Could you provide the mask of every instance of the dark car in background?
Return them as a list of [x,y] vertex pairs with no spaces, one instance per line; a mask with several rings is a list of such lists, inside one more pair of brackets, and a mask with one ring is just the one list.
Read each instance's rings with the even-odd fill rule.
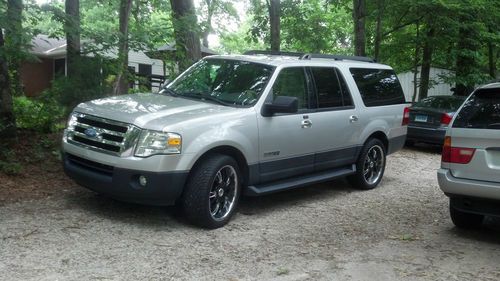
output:
[[410,120],[408,125],[407,140],[407,145],[411,145],[418,142],[443,145],[446,131],[455,113],[463,103],[466,97],[456,96],[431,96],[411,105],[409,114]]

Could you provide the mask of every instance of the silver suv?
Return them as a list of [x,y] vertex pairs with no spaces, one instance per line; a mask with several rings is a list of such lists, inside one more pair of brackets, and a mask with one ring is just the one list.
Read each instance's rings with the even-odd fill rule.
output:
[[446,134],[443,150],[441,167],[438,171],[438,180],[440,187],[446,195],[450,197],[450,213],[452,221],[457,227],[470,228],[480,226],[485,215],[500,216],[500,83],[494,83],[479,88],[468,98],[459,110]]
[[160,205],[179,204],[191,223],[208,228],[217,228],[227,223],[233,214],[242,193],[252,196],[268,194],[346,176],[356,188],[371,189],[378,185],[384,174],[386,155],[401,149],[405,141],[409,114],[402,89],[394,72],[389,66],[375,63],[367,58],[287,53],[253,52],[245,55],[213,56],[203,59],[184,72],[158,94],[137,94],[113,97],[92,101],[78,105],[71,116],[63,138],[64,165],[66,174],[82,186],[120,200],[139,203]]

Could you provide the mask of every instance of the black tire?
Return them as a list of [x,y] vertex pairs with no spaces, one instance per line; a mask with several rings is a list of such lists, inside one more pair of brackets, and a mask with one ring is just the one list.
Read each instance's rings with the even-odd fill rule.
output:
[[[386,157],[386,149],[383,143],[379,139],[373,138],[367,141],[364,146],[362,150],[356,163],[356,172],[354,175],[347,177],[347,179],[351,185],[355,188],[363,190],[369,190],[375,188],[380,182],[383,177],[385,169]],[[381,161],[379,169],[371,172],[379,175],[375,178],[367,179],[365,174],[366,172],[366,167],[365,163],[372,167],[377,165],[377,161]],[[371,159],[368,154],[373,152],[371,151],[375,150],[380,153],[379,158]],[[370,163],[374,162],[374,164]]]
[[[213,229],[221,227],[228,223],[235,211],[237,207],[241,190],[241,174],[237,162],[232,158],[228,156],[220,154],[211,154],[195,166],[191,172],[182,197],[181,201],[183,213],[188,221],[193,224],[204,228]],[[234,199],[229,207],[227,207],[227,213],[222,214],[223,210],[226,206],[225,202],[217,200],[224,200],[231,196],[233,188],[234,190]],[[235,179],[231,180],[232,176],[228,176],[229,180],[222,182],[223,174],[229,175],[234,172]],[[217,211],[222,204],[221,214],[219,218]],[[224,189],[220,195],[220,189]],[[212,208],[215,213],[212,213]]]
[[456,227],[464,229],[472,229],[479,228],[482,224],[484,219],[484,215],[469,213],[461,211],[453,207],[453,199],[450,199],[450,216],[453,223]]

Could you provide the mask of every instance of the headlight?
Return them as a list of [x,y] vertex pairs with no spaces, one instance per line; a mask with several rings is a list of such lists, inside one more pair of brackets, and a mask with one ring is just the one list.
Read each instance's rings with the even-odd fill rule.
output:
[[140,157],[146,157],[157,154],[177,154],[181,153],[182,140],[180,135],[175,133],[166,133],[157,131],[143,130],[141,133],[135,152],[135,156]]
[[67,141],[68,133],[69,131],[73,131],[75,126],[77,122],[77,117],[75,112],[73,112],[69,115],[68,119],[65,130],[64,129],[63,136],[63,141]]

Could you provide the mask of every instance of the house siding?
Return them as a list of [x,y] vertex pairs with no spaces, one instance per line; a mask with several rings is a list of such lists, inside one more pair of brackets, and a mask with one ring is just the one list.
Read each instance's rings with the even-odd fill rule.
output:
[[20,73],[20,77],[23,85],[25,95],[31,97],[38,96],[42,92],[50,87],[53,79],[53,59],[40,59],[40,62],[26,62],[21,65]]
[[[430,71],[430,80],[433,84],[428,92],[428,96],[445,95],[452,95],[451,88],[455,86],[447,83],[443,82],[441,76],[448,76],[453,75],[453,71],[445,69],[438,68],[432,67]],[[408,71],[397,75],[399,79],[405,95],[406,101],[411,102],[414,92],[414,72]],[[417,77],[417,81],[421,80],[420,79],[420,67]],[[417,96],[419,91],[420,87],[417,87]],[[418,95],[416,99],[418,101]]]

